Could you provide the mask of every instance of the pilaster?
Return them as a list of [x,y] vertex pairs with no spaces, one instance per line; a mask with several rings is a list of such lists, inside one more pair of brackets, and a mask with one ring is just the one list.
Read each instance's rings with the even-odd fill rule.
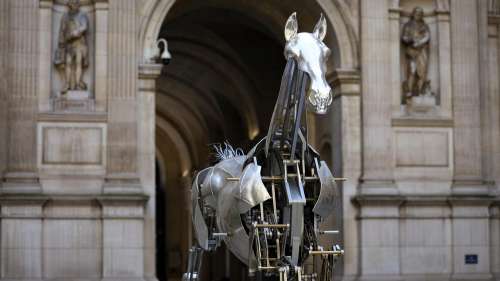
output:
[[9,25],[17,29],[10,30],[8,38],[7,58],[8,62],[7,83],[9,91],[7,109],[7,132],[8,161],[3,188],[3,192],[36,192],[40,191],[36,169],[36,116],[38,105],[38,53],[39,9],[39,2],[28,0],[8,0]]
[[107,111],[108,76],[108,20],[109,0],[95,0],[95,7],[96,21],[95,33],[95,86],[95,107],[96,111],[101,112]]
[[118,193],[143,192],[139,178],[138,163],[138,129],[137,120],[138,116],[137,105],[137,74],[138,70],[137,59],[131,59],[137,57],[137,37],[138,19],[135,0],[110,0],[108,11],[108,40],[107,71],[108,123],[108,150],[107,175],[104,192],[109,194]]
[[339,199],[341,206],[335,213],[340,215],[340,217],[332,219],[339,222],[332,222],[330,227],[338,227],[342,234],[335,242],[343,245],[345,252],[342,262],[343,268],[338,270],[343,276],[344,280],[354,279],[359,273],[359,246],[360,248],[359,239],[360,236],[358,224],[356,217],[357,212],[357,208],[351,201],[356,194],[361,173],[361,145],[362,141],[361,134],[361,82],[359,70],[349,69],[337,69],[329,80],[336,92],[335,98],[333,106],[334,114],[329,121],[333,131],[331,140],[333,149],[333,172],[335,176],[344,177],[348,179],[343,182],[336,182],[341,188],[341,198]]
[[39,31],[39,53],[38,68],[39,70],[38,75],[39,97],[38,110],[41,112],[48,112],[51,108],[50,100],[51,96],[51,84],[52,76],[51,78],[52,62],[52,29],[53,7],[53,0],[40,0],[39,7],[39,21],[38,25]]
[[439,81],[440,106],[441,118],[451,119],[453,115],[452,110],[452,67],[451,63],[452,59],[451,49],[450,26],[450,11],[448,5],[443,5],[443,7],[439,7],[436,11],[437,27],[438,34],[437,35],[438,43],[437,41],[438,55]]
[[362,101],[363,147],[363,171],[361,193],[382,194],[397,193],[393,180],[393,159],[387,156],[393,154],[391,119],[392,112],[391,101],[391,84],[387,82],[391,80],[391,61],[390,56],[391,46],[390,42],[391,36],[388,11],[388,0],[362,0],[361,5],[361,39],[362,89],[363,97]]
[[456,0],[451,2],[451,25],[452,61],[453,73],[452,77],[453,93],[454,133],[454,179],[453,192],[458,194],[462,193],[469,194],[481,194],[488,193],[487,187],[483,185],[482,175],[483,167],[481,156],[481,139],[480,94],[479,43],[478,27],[480,22],[478,13],[479,1]]
[[390,50],[391,48],[390,63],[391,71],[390,90],[392,94],[392,115],[397,116],[401,114],[401,102],[402,98],[401,83],[402,79],[401,70],[401,57],[400,34],[400,17],[401,10],[399,7],[399,1],[393,1],[389,11],[390,39]]
[[137,122],[138,130],[138,151],[139,173],[144,192],[150,198],[146,205],[145,211],[144,222],[144,275],[147,280],[156,280],[156,238],[155,217],[156,219],[155,208],[156,204],[155,197],[156,191],[155,170],[155,155],[156,151],[155,136],[155,118],[156,114],[155,107],[156,81],[160,75],[163,66],[156,64],[144,64],[139,66],[139,90],[137,95],[138,101],[138,118]]
[[500,113],[497,106],[500,102],[500,85],[499,81],[500,71],[500,10],[495,9],[496,7],[492,6],[488,13],[487,28],[487,55],[482,62],[482,67],[487,69],[487,74],[486,89],[484,105],[487,109],[487,115],[485,111],[484,121],[482,130],[487,140],[486,145],[483,149],[484,156],[489,162],[486,175],[493,188],[492,193],[500,195],[500,148],[496,144],[500,143]]
[[7,165],[7,145],[8,139],[7,116],[7,105],[8,101],[7,92],[8,87],[7,82],[7,72],[8,58],[7,54],[8,44],[9,22],[8,12],[9,12],[9,1],[0,1],[0,179],[3,183],[3,175]]

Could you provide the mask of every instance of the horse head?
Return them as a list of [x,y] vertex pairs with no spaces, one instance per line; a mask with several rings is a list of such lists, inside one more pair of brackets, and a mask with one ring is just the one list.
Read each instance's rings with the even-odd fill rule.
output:
[[298,25],[296,13],[293,13],[288,19],[284,30],[286,43],[284,54],[287,59],[293,58],[298,65],[298,69],[308,74],[310,80],[310,84],[307,93],[307,100],[310,107],[318,114],[325,114],[329,105],[332,103],[332,96],[331,89],[326,80],[326,62],[330,54],[330,49],[322,42],[326,35],[326,31],[327,27],[326,20],[322,14],[312,33],[303,32],[298,34]]

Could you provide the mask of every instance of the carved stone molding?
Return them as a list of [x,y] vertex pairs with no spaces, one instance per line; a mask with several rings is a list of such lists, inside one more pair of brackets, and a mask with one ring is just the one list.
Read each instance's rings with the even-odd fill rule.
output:
[[422,118],[418,119],[408,118],[395,118],[393,119],[392,120],[392,126],[395,127],[441,127],[452,128],[454,125],[453,119],[449,119],[429,118]]
[[[43,195],[29,194],[17,195],[5,194],[0,196],[0,206],[10,208],[2,208],[1,216],[4,218],[15,219],[82,219],[93,219],[97,220],[102,219],[142,219],[144,216],[143,207],[150,198],[146,195],[104,195],[100,194],[90,195],[82,195],[60,194]],[[30,206],[29,212],[25,211],[21,213],[17,212],[16,206],[23,207]],[[65,206],[69,206],[73,212],[64,212]],[[127,212],[123,212],[123,207],[130,208]]]
[[426,206],[445,205],[449,206],[458,205],[482,206],[499,203],[495,197],[487,196],[455,196],[451,195],[447,196],[437,195],[413,195],[409,196],[401,195],[388,195],[384,196],[378,195],[358,195],[353,198],[353,201],[358,203],[361,205],[383,205],[387,204],[392,205],[411,205]]
[[120,174],[114,173],[116,174],[107,174],[103,187],[103,194],[114,194],[118,195],[129,194],[141,194],[145,192],[141,183],[139,175],[134,173],[124,173]]
[[353,197],[352,201],[360,205],[361,206],[373,205],[378,206],[384,206],[388,205],[395,206],[399,206],[404,203],[404,196],[396,195],[358,195],[354,197]]
[[[40,2],[40,7],[43,8],[48,7],[52,7],[54,4],[59,5],[66,5],[68,1],[69,0],[39,0]],[[110,1],[108,0],[80,0],[81,5],[86,6],[93,5],[97,5],[106,4]]]
[[361,92],[361,81],[360,74],[359,70],[353,69],[338,69],[327,76],[327,81],[333,86],[334,96],[359,96]]
[[393,179],[366,179],[362,178],[360,185],[359,194],[364,195],[376,196],[377,195],[386,195],[390,196],[398,194],[397,187]]
[[488,19],[488,23],[491,25],[500,25],[500,13],[498,14],[489,14]]
[[[81,5],[92,5],[96,2],[102,2],[102,0],[101,1],[97,0],[80,0]],[[52,0],[55,4],[62,5],[66,5],[68,2],[68,0]],[[44,1],[48,1],[46,0],[41,0]]]
[[141,82],[138,88],[142,91],[156,91],[155,84],[156,79],[160,77],[163,66],[162,64],[143,64],[139,65],[138,77]]
[[39,7],[43,9],[50,8],[54,7],[53,6],[53,0],[40,0],[40,2]]
[[2,183],[2,187],[1,192],[4,194],[19,194],[32,193],[36,194],[41,192],[41,187],[38,174],[31,172],[9,172],[4,175],[4,182]]
[[109,1],[107,0],[94,0],[95,2],[95,9],[98,10],[108,10],[109,8]]
[[69,122],[100,123],[107,123],[107,114],[103,113],[96,113],[90,114],[82,113],[78,114],[78,113],[74,114],[52,113],[39,113],[38,116],[38,122]]

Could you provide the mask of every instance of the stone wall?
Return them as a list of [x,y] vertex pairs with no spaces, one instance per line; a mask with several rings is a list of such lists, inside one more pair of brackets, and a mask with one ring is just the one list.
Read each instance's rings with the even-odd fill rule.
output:
[[139,196],[127,198],[127,203],[122,204],[115,198],[107,196],[62,196],[2,196],[1,246],[2,280],[80,279],[93,280],[124,278],[142,280],[144,272],[142,260],[144,247],[143,225],[144,217],[143,205],[147,197]]
[[[498,164],[498,95],[498,26],[496,1],[426,1],[410,0],[373,2],[366,0],[361,5],[361,28],[363,99],[364,119],[380,120],[379,124],[389,124],[390,132],[382,128],[373,130],[373,135],[369,133],[371,126],[364,121],[362,183],[355,198],[359,208],[359,225],[361,266],[358,273],[362,279],[381,280],[498,280],[498,191],[497,176],[500,171]],[[431,33],[428,77],[440,99],[434,111],[422,114],[408,114],[406,105],[401,105],[401,85],[407,73],[400,66],[402,59],[400,36],[403,24],[408,21],[411,10],[418,6],[424,9],[424,21],[429,25]],[[378,112],[372,108],[380,109],[392,98],[392,113],[385,109]],[[477,263],[465,260],[471,255],[477,256]],[[374,181],[375,175],[383,175],[382,180]],[[372,70],[380,59],[379,71]],[[391,69],[382,69],[386,65],[392,65]],[[374,149],[380,153],[370,153]],[[385,139],[382,145],[378,140]]]
[[[57,0],[0,0],[0,166],[2,181],[0,191],[0,280],[124,280],[149,280],[155,277],[154,206],[154,156],[154,97],[150,90],[154,88],[154,80],[160,69],[153,64],[139,77],[137,37],[139,27],[137,7],[140,1],[104,1],[82,0],[80,10],[88,19],[88,30],[84,38],[87,43],[89,64],[83,68],[83,79],[88,85],[84,91],[63,93],[64,73],[54,63],[59,42],[61,22],[68,10],[67,1]],[[146,147],[138,149],[138,143]]]

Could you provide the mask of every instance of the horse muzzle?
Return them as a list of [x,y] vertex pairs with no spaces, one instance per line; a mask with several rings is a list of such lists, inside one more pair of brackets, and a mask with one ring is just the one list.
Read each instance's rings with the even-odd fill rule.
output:
[[313,89],[308,90],[307,99],[309,107],[317,114],[326,114],[328,110],[328,107],[331,105],[332,101],[332,92],[330,88],[329,87],[327,91],[317,91]]

